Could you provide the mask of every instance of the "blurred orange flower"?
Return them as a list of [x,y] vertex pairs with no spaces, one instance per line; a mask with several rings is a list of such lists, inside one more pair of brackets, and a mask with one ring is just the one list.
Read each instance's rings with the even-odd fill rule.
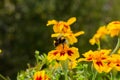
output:
[[34,76],[34,80],[50,80],[50,78],[48,78],[47,74],[46,76],[44,69],[43,71],[39,71],[35,72]]
[[53,50],[48,53],[48,60],[50,60],[50,61],[55,59],[56,60],[66,60],[67,59],[74,60],[79,57],[79,55],[78,48],[74,47],[68,48],[70,47],[66,44],[61,44],[57,46],[56,49],[57,50]]
[[118,36],[120,35],[120,21],[114,21],[112,22],[107,25],[108,33],[108,35],[109,33],[111,37]]
[[93,51],[91,50],[82,55],[85,57],[86,61],[93,61],[93,64],[96,70],[100,73],[105,70],[105,64],[107,60],[108,56],[109,58],[108,54],[109,54],[111,50],[105,50]]
[[77,18],[74,17],[70,18],[67,22],[63,21],[59,21],[59,22],[55,20],[49,20],[47,24],[47,26],[51,25],[55,25],[53,27],[54,32],[57,33],[62,33],[71,32],[71,30],[70,25],[74,23],[76,20],[76,19]]

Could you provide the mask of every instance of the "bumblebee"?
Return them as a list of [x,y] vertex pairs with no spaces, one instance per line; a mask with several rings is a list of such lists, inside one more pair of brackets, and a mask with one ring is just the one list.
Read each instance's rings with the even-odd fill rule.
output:
[[67,42],[66,41],[65,37],[61,36],[62,37],[57,37],[59,38],[55,39],[54,44],[55,47],[59,45],[59,44],[63,44]]

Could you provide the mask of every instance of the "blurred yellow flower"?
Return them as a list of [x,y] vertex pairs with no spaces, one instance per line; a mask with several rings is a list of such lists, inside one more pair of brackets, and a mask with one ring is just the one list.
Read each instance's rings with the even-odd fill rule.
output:
[[92,50],[88,50],[90,51],[84,53],[83,56],[84,56],[86,61],[92,61],[94,56],[94,52]]
[[44,69],[43,71],[39,71],[35,72],[34,76],[34,80],[50,80],[50,78],[48,78],[47,74],[46,76]]
[[48,21],[47,26],[51,25],[55,25],[53,27],[53,31],[56,33],[62,33],[71,32],[71,30],[70,25],[74,23],[76,20],[76,19],[77,18],[74,17],[70,18],[67,22],[61,21],[57,22],[59,21],[53,20]]
[[74,34],[71,29],[70,26],[72,24],[77,20],[75,19],[77,18],[74,17],[70,18],[67,22],[63,21],[59,21],[59,22],[55,20],[52,20],[48,21],[47,26],[52,25],[53,25],[53,30],[55,33],[50,36],[53,37],[57,37],[57,38],[61,36],[62,36],[63,38],[64,36],[67,41],[67,43],[72,45],[73,44],[77,42],[77,38],[76,37],[80,35],[84,34],[84,31],[80,31]]
[[114,62],[117,60],[115,58],[116,54],[114,55],[113,53],[112,55],[108,57],[104,68],[104,72],[108,73],[109,72],[114,68],[115,64]]
[[69,48],[70,47],[66,44],[61,44],[57,46],[56,49],[57,50],[53,50],[48,53],[48,60],[51,61],[55,59],[56,60],[66,60],[67,59],[74,60],[79,57],[79,55],[78,48],[73,47]]
[[108,35],[109,33],[111,37],[118,36],[120,35],[120,21],[114,21],[112,22],[107,25],[108,33]]
[[105,63],[108,57],[109,57],[108,54],[109,54],[111,50],[105,50],[93,51],[91,50],[82,55],[85,57],[86,61],[93,61],[93,64],[96,70],[100,73],[106,69],[104,69],[105,67]]
[[118,54],[113,54],[112,57],[112,62],[110,62],[114,65],[114,69],[117,69],[115,70],[120,71],[120,55]]
[[92,44],[92,45],[97,44],[99,43],[101,38],[102,38],[107,34],[107,30],[105,26],[101,26],[97,31],[96,34],[92,37],[93,38],[88,41]]

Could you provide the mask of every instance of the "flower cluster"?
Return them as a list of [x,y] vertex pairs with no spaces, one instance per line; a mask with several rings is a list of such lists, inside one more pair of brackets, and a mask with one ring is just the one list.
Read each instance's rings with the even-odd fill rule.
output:
[[90,39],[90,42],[93,46],[95,44],[99,44],[100,40],[101,39],[105,37],[105,35],[110,35],[111,37],[118,36],[119,38],[120,34],[120,21],[114,21],[110,23],[106,26],[101,26],[93,37],[94,38]]
[[[59,21],[53,20],[48,21],[47,26],[52,25],[53,25],[53,29],[54,33],[50,36],[56,39],[54,40],[55,50],[50,50],[52,51],[48,52],[48,54],[47,58],[49,62],[56,61],[54,64],[54,65],[50,65],[49,66],[50,69],[51,67],[52,66],[52,68],[54,67],[55,69],[59,67],[63,68],[66,67],[67,65],[69,69],[72,69],[76,67],[77,63],[76,59],[80,57],[79,54],[78,48],[74,47],[71,47],[71,45],[72,45],[78,41],[76,37],[78,37],[80,35],[84,34],[84,31],[80,31],[76,33],[72,33],[74,32],[72,31],[70,25],[74,23],[77,20],[75,19],[77,18],[74,17],[70,18],[67,22],[63,21]],[[36,72],[35,75],[34,80],[49,80],[47,79],[40,79],[42,78],[40,72]],[[64,65],[64,64],[68,64],[65,66]],[[45,77],[43,74],[43,78]]]
[[53,30],[55,33],[50,36],[55,37],[56,37],[56,41],[55,39],[54,43],[56,47],[56,49],[49,52],[48,55],[48,60],[50,60],[50,61],[54,59],[55,60],[64,60],[68,59],[72,61],[73,60],[74,60],[79,57],[79,55],[78,48],[74,47],[70,47],[69,45],[73,45],[72,44],[77,42],[77,38],[76,37],[84,33],[83,31],[77,32],[78,33],[73,33],[70,27],[70,25],[76,21],[76,19],[77,18],[74,17],[70,18],[67,22],[61,21],[52,20],[48,21],[47,27],[49,25],[53,25]]
[[[48,52],[48,54],[47,58],[49,62],[56,61],[54,64],[55,65],[50,65],[49,68],[55,67],[53,68],[55,69],[59,68],[57,67],[63,68],[63,71],[65,75],[66,75],[67,70],[65,70],[64,69],[72,69],[76,67],[78,63],[81,63],[83,61],[88,62],[92,62],[93,67],[95,68],[97,72],[101,73],[103,72],[108,73],[113,69],[119,71],[120,71],[120,22],[118,21],[114,21],[110,23],[106,26],[101,26],[97,31],[95,35],[90,40],[90,42],[92,45],[97,44],[98,46],[98,50],[93,51],[91,50],[88,51],[83,54],[84,58],[78,58],[80,57],[78,49],[79,48],[73,47],[70,46],[72,45],[78,41],[76,37],[82,34],[84,34],[84,31],[80,31],[76,33],[73,33],[70,26],[72,24],[76,21],[76,19],[75,17],[71,17],[67,22],[63,21],[59,21],[53,20],[48,21],[47,26],[52,25],[53,25],[53,29],[54,33],[50,36],[56,39],[54,41],[55,49]],[[114,37],[114,36],[118,37],[118,43],[115,49],[114,50],[110,49],[101,49],[100,44],[101,39],[105,38],[107,36],[105,35],[110,35],[110,37]],[[41,75],[46,72],[44,72],[40,74],[40,72],[36,72],[35,75],[34,80],[51,80],[45,75]],[[63,65],[67,65],[68,68],[66,68],[66,66]],[[67,80],[67,76],[66,79]],[[45,79],[42,79],[43,78]]]
[[[91,50],[83,54],[85,58],[84,60],[87,61],[92,61],[95,68],[99,73],[106,72],[108,73],[109,72],[113,69],[115,69],[119,71],[120,71],[120,56],[119,51],[120,45],[119,41],[120,43],[120,21],[114,21],[110,23],[106,26],[101,26],[93,37],[94,38],[90,39],[90,42],[92,45],[97,44],[99,48],[97,49],[99,50],[93,51]],[[112,37],[116,36],[117,38],[118,36],[118,42],[115,49],[112,51],[109,49],[101,49],[100,46],[100,40],[106,36],[106,35],[110,35]]]
[[[37,50],[35,55],[37,63],[35,67],[31,69],[31,68],[27,70],[24,74],[19,74],[18,76],[18,80],[63,80],[64,77],[64,80],[104,80],[117,80],[116,77],[119,79],[120,79],[120,77],[116,76],[118,71],[120,71],[120,21],[114,21],[105,26],[101,26],[89,41],[91,45],[95,45],[95,43],[98,47],[97,50],[90,50],[86,52],[82,53],[83,57],[80,57],[79,48],[74,47],[73,44],[77,42],[78,42],[77,37],[85,33],[83,32],[85,31],[80,31],[76,33],[75,33],[72,31],[70,26],[76,21],[76,19],[74,16],[67,21],[63,21],[49,20],[47,24],[47,26],[53,26],[53,29],[54,33],[50,36],[55,39],[53,41],[55,48],[54,50],[49,51],[47,55],[42,55],[40,56],[38,51]],[[100,45],[102,39],[107,39],[108,35],[110,39],[111,38],[118,38],[118,41],[116,46],[112,49],[105,49],[101,47],[101,43]],[[28,75],[29,73],[29,77]]]

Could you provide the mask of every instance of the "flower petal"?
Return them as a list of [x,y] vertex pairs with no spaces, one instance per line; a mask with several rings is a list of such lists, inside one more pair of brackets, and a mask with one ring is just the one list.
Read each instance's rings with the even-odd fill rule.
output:
[[73,24],[76,20],[76,19],[77,18],[74,17],[70,18],[67,22],[68,26],[69,25]]
[[50,20],[49,22],[48,20],[47,26],[54,24],[55,24],[59,23],[55,20]]

